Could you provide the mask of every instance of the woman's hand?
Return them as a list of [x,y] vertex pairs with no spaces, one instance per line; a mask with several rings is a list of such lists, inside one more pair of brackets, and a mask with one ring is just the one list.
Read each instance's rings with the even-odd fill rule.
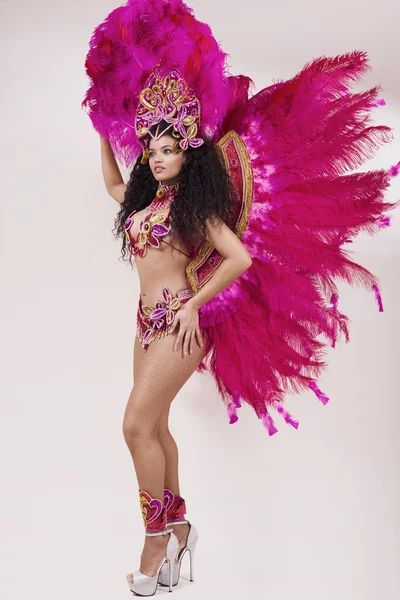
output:
[[189,301],[181,306],[175,315],[175,319],[170,330],[171,334],[174,330],[179,322],[179,331],[173,347],[173,351],[180,349],[182,345],[183,355],[191,354],[196,341],[200,349],[202,346],[202,338],[199,323],[198,309],[191,305]]

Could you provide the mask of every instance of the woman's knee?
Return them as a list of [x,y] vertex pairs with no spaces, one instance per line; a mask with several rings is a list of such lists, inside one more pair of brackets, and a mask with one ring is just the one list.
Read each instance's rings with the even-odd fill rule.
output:
[[152,419],[145,415],[140,411],[130,409],[126,409],[122,425],[122,430],[125,441],[130,448],[140,444],[145,440],[157,436],[157,429],[152,422]]
[[169,434],[169,406],[168,408],[164,413],[161,418],[157,426],[157,433],[159,437]]
[[171,446],[177,447],[176,442],[168,427],[168,425],[163,424],[158,426],[157,432],[157,436],[159,441],[163,448],[171,448]]

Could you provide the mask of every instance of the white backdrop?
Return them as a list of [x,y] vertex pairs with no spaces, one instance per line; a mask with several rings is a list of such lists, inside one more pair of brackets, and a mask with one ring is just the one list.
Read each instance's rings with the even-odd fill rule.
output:
[[[80,104],[88,84],[83,65],[92,29],[116,6],[113,0],[14,2],[1,0],[1,158],[3,193],[1,205],[1,456],[1,599],[51,600],[128,598],[125,573],[138,569],[143,533],[134,469],[121,432],[122,415],[132,383],[132,358],[136,308],[139,291],[137,274],[118,261],[120,246],[110,234],[118,206],[107,194],[101,177],[99,140]],[[332,400],[324,408],[312,393],[288,399],[287,408],[301,421],[298,432],[277,418],[279,433],[271,438],[250,409],[241,409],[239,422],[230,426],[212,378],[195,373],[172,404],[172,428],[180,449],[181,490],[187,501],[188,514],[199,530],[196,583],[190,584],[185,573],[174,593],[180,598],[304,600],[396,600],[399,588],[399,379],[398,375],[399,295],[399,211],[391,227],[374,238],[363,236],[353,246],[357,260],[380,276],[385,312],[379,314],[372,294],[343,287],[340,307],[352,318],[351,344],[341,343],[331,355],[329,369],[319,383]],[[289,0],[280,3],[192,0],[198,18],[208,22],[230,57],[231,72],[252,75],[259,89],[279,77],[291,77],[311,58],[359,49],[368,51],[373,71],[363,80],[363,89],[381,82],[387,106],[375,111],[377,120],[395,127],[398,136],[367,167],[389,166],[400,160],[399,3],[386,0],[368,6],[360,0],[322,4],[314,0]],[[387,197],[392,201],[400,198],[400,178],[396,179]]]

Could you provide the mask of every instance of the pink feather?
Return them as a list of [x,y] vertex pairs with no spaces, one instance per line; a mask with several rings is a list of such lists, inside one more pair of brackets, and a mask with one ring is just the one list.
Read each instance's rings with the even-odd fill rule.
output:
[[376,234],[386,221],[385,213],[395,206],[385,200],[385,194],[397,169],[353,172],[376,153],[381,145],[393,139],[390,127],[371,124],[370,114],[375,105],[379,87],[359,93],[350,93],[350,85],[361,78],[368,68],[366,53],[354,52],[339,57],[315,59],[291,80],[276,83],[246,100],[250,84],[237,78],[231,81],[231,101],[222,128],[222,134],[233,127],[246,145],[251,161],[254,191],[247,227],[241,239],[252,258],[252,265],[239,279],[200,308],[200,322],[209,336],[207,366],[214,376],[222,396],[227,402],[235,394],[252,407],[271,434],[276,428],[266,415],[271,407],[283,402],[288,392],[300,392],[311,388],[324,405],[328,399],[315,382],[326,366],[324,358],[328,342],[333,346],[341,334],[349,340],[349,319],[338,310],[336,279],[374,289],[380,309],[382,305],[376,278],[366,269],[349,258],[345,246],[361,232]]

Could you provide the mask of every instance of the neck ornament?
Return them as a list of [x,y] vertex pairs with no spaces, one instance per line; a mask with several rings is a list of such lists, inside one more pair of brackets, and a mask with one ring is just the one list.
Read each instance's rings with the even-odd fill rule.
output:
[[172,202],[176,196],[179,186],[179,182],[175,181],[165,185],[160,183],[155,197],[152,202],[149,206],[149,210],[160,210],[169,206]]

